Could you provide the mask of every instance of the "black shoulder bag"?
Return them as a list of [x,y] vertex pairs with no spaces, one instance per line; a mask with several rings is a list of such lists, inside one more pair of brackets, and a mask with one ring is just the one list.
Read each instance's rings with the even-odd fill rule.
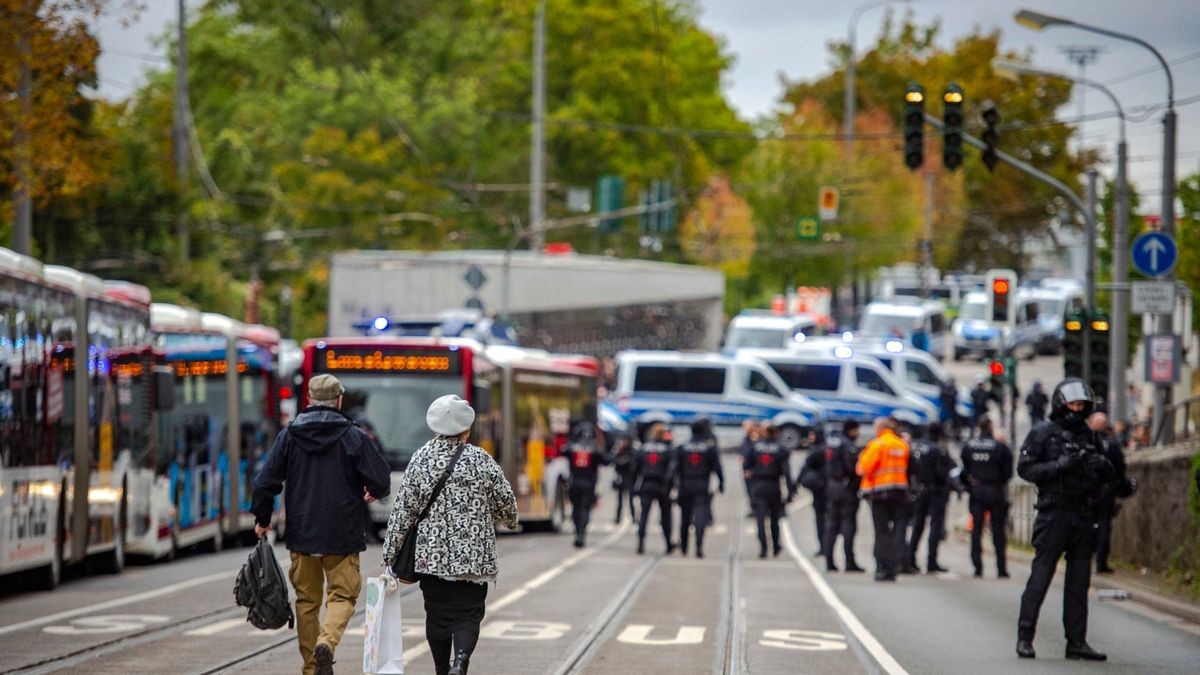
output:
[[434,486],[424,508],[408,529],[405,535],[403,543],[392,566],[393,575],[401,584],[412,584],[418,581],[415,565],[415,551],[418,526],[428,515],[434,502],[447,482],[467,444],[463,442],[460,446],[437,483]]

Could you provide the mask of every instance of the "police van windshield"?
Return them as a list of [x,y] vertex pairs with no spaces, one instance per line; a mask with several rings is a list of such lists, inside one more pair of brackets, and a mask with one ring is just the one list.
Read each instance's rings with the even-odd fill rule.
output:
[[1064,309],[1065,301],[1046,298],[1042,298],[1038,302],[1040,316],[1049,317],[1062,317]]
[[895,334],[908,335],[912,330],[919,318],[909,315],[879,313],[871,312],[863,316],[859,328],[861,334],[871,336],[882,336]]
[[788,332],[781,328],[754,328],[736,327],[730,329],[726,341],[726,348],[778,348],[784,345]]
[[343,410],[376,437],[390,465],[396,470],[406,465],[413,453],[433,436],[426,423],[425,412],[432,401],[446,394],[462,394],[463,381],[461,376],[416,376],[394,377],[347,374],[338,373],[338,377],[345,389]]
[[983,321],[986,317],[986,302],[977,300],[962,303],[960,310],[960,317],[966,320],[978,320]]

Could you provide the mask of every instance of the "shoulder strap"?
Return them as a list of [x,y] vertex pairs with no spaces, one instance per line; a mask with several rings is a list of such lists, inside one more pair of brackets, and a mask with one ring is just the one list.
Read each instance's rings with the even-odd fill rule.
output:
[[456,464],[466,447],[467,443],[463,442],[451,459],[447,467],[432,490],[424,508],[414,523],[418,522],[427,517],[435,500],[439,495],[456,465]]

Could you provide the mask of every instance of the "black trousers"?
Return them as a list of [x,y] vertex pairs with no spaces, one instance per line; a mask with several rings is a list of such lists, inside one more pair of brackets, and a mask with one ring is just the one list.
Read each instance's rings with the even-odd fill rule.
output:
[[936,566],[940,542],[945,539],[945,517],[949,494],[945,492],[925,491],[912,503],[911,532],[908,544],[908,560],[915,567],[918,547],[928,520],[929,534],[927,545],[927,567]]
[[871,506],[875,532],[874,555],[876,560],[876,573],[892,577],[897,574],[907,553],[906,532],[909,512],[907,494],[902,490],[891,490],[873,495],[871,502]]
[[576,534],[576,539],[581,541],[585,538],[590,519],[592,509],[595,503],[596,495],[594,486],[582,485],[572,485],[567,492],[572,505],[572,517]]
[[860,500],[855,496],[851,495],[827,500],[827,505],[824,543],[826,560],[830,564],[833,560],[833,550],[836,545],[837,536],[841,535],[843,539],[843,547],[846,565],[851,566],[857,565],[854,552],[854,541],[857,528],[857,514]]
[[1116,513],[1115,500],[1102,500],[1097,506],[1097,535],[1098,539],[1096,553],[1096,568],[1102,570],[1109,567],[1108,562],[1111,546],[1112,521]]
[[615,490],[616,508],[614,522],[620,522],[622,515],[624,502],[627,500],[630,517],[633,521],[637,519],[635,507],[635,495],[630,487],[631,481],[622,479]]
[[767,535],[768,521],[770,532],[770,541],[775,552],[779,552],[782,548],[782,542],[780,532],[780,520],[784,511],[784,503],[778,484],[778,480],[774,480],[774,485],[767,483],[757,484],[752,481],[750,485],[753,512],[757,523],[757,530],[760,547],[760,553],[765,555],[768,551],[768,540]]
[[672,502],[667,491],[655,491],[643,490],[640,494],[640,517],[638,529],[638,535],[639,541],[644,541],[646,534],[651,505],[657,504],[660,512],[660,521],[664,539],[669,549],[671,545],[672,515]]
[[1066,561],[1063,613],[1065,634],[1069,643],[1086,640],[1091,562],[1096,543],[1096,524],[1094,518],[1073,512],[1060,510],[1039,511],[1034,524],[1032,542],[1036,551],[1029,579],[1021,599],[1018,629],[1018,639],[1033,640],[1041,607],[1051,583],[1058,561],[1065,556]]
[[452,653],[465,653],[469,658],[477,644],[481,622],[484,616],[487,591],[487,585],[468,581],[450,581],[428,575],[421,575],[419,581],[424,600],[426,615],[426,639],[429,644],[437,675],[445,675],[450,669]]
[[696,552],[702,552],[705,531],[710,521],[710,515],[711,495],[706,491],[681,491],[677,497],[681,512],[680,533],[679,540],[682,552],[687,553],[689,541],[689,533],[693,526],[695,530]]
[[982,544],[985,516],[989,517],[993,544],[997,558],[997,573],[1006,573],[1006,548],[1007,538],[1006,529],[1009,504],[1003,486],[980,485],[973,488],[969,504],[973,525],[971,536],[971,557],[975,571],[981,573],[983,569],[982,554]]
[[815,530],[817,534],[819,549],[823,555],[826,549],[825,542],[825,527],[827,516],[827,500],[825,490],[813,491],[813,504],[815,520]]

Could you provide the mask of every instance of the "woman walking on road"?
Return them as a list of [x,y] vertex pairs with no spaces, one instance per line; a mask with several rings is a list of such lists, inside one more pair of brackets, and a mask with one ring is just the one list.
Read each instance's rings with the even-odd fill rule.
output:
[[498,572],[494,523],[498,522],[513,530],[519,525],[514,493],[498,464],[483,449],[467,443],[476,412],[461,398],[451,394],[435,400],[427,412],[427,425],[436,435],[413,455],[399,487],[388,524],[384,552],[384,565],[391,570],[410,528],[426,506],[436,484],[447,474],[444,486],[431,505],[428,514],[416,526],[415,563],[426,611],[426,636],[438,675],[466,675],[469,661],[478,639],[489,582],[494,582]]

